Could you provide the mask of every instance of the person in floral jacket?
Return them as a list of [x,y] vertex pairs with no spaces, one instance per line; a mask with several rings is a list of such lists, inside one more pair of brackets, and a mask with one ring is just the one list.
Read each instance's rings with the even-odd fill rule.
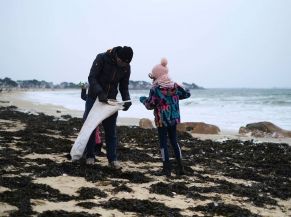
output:
[[158,132],[161,152],[163,163],[163,167],[162,174],[167,176],[171,176],[171,167],[169,159],[167,140],[168,137],[173,148],[177,162],[178,167],[177,174],[181,175],[185,174],[182,162],[182,158],[181,149],[177,141],[176,130],[176,126],[180,121],[179,100],[185,99],[190,97],[190,92],[171,80],[168,74],[167,60],[164,57],[161,61],[161,64],[156,65],[152,70],[149,76],[153,80],[153,84],[150,90],[149,97],[141,96],[140,98],[140,102],[143,103],[148,110],[154,110],[155,122]]

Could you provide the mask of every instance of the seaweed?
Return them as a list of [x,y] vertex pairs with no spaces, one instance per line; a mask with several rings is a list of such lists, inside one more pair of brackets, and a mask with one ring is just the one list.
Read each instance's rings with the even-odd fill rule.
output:
[[235,205],[229,204],[219,203],[213,202],[205,205],[201,205],[194,207],[190,208],[190,210],[197,211],[202,211],[205,215],[206,216],[211,216],[218,215],[230,217],[258,217],[261,215],[254,214],[248,210]]
[[79,193],[79,195],[78,200],[93,199],[94,199],[96,195],[97,196],[101,198],[106,198],[108,195],[104,192],[99,189],[95,188],[82,187],[82,189],[81,187],[77,193]]
[[104,207],[104,208],[113,209],[117,209],[124,212],[135,212],[141,214],[142,214],[142,216],[152,215],[157,216],[161,216],[170,217],[168,216],[174,217],[178,217],[183,216],[179,213],[180,209],[176,208],[170,208],[161,203],[157,202],[153,202],[148,200],[128,199],[123,199],[117,200],[119,199],[113,199],[100,205]]
[[69,212],[61,210],[58,210],[54,211],[46,211],[38,215],[38,217],[73,217],[71,216],[78,217],[93,217],[102,216],[99,214],[89,214],[86,212]]
[[[132,170],[114,170],[98,163],[88,166],[83,161],[75,162],[68,161],[65,156],[70,151],[72,143],[71,139],[76,137],[83,123],[83,119],[66,116],[59,118],[41,113],[37,114],[19,112],[16,107],[0,107],[0,118],[10,122],[1,122],[0,127],[0,185],[10,190],[0,192],[0,201],[18,207],[17,211],[11,212],[11,216],[82,216],[92,216],[86,212],[47,211],[40,214],[32,211],[31,199],[46,200],[54,202],[92,199],[97,197],[109,199],[100,205],[105,208],[133,212],[141,216],[145,215],[162,216],[181,216],[180,210],[168,207],[158,201],[131,199],[115,199],[109,194],[124,191],[134,195],[134,191],[126,185],[128,184],[150,183],[149,194],[162,194],[174,199],[176,194],[199,201],[208,200],[221,201],[220,195],[225,194],[233,195],[240,198],[240,202],[246,201],[257,207],[263,207],[267,209],[278,208],[282,210],[276,199],[287,200],[291,198],[291,147],[286,144],[263,143],[257,144],[252,141],[229,140],[224,142],[216,142],[209,140],[203,141],[193,138],[188,133],[178,133],[178,138],[184,158],[184,166],[187,174],[181,177],[175,176],[170,179],[156,179],[155,174],[156,168],[150,168],[149,162],[162,163],[160,155],[158,136],[155,129],[142,129],[138,127],[131,127],[121,126],[117,127],[119,141],[117,154],[120,160],[133,162]],[[104,192],[97,188],[79,188],[79,197],[63,194],[47,185],[33,183],[33,180],[39,177],[53,177],[62,176],[63,174],[85,178],[89,182],[100,182],[107,181],[114,187],[111,192]],[[234,205],[215,202],[206,205],[189,208],[195,217],[195,212],[202,212],[206,216],[220,215],[227,216],[258,216],[250,211]],[[57,162],[49,159],[36,159],[22,158],[28,154],[44,154],[59,155],[63,160]],[[20,122],[25,125],[24,129],[16,131],[5,131],[14,127],[13,121]],[[218,175],[244,181],[249,184],[240,184],[224,179],[212,178]],[[88,209],[92,208],[98,204],[83,201],[77,204]],[[176,163],[173,159],[174,155],[171,150],[170,155],[172,166],[176,168]],[[204,169],[198,170],[194,169],[196,165]],[[197,187],[196,183],[201,183],[203,187]],[[208,196],[209,193],[215,193],[212,197]],[[137,165],[142,162],[147,165]]]

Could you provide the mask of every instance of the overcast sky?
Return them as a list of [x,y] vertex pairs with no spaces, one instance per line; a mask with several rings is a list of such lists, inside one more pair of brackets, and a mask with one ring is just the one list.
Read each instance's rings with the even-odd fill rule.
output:
[[0,0],[0,78],[9,77],[15,80],[37,79],[59,83],[63,81],[70,81],[75,82],[86,81],[93,61],[98,53],[119,45],[131,46],[134,51],[131,80],[142,80],[149,81],[147,75],[155,64],[160,62],[161,57],[166,57],[169,62],[169,72],[173,80],[180,82],[185,81],[189,83],[193,82],[204,87],[259,87],[263,88],[284,87],[291,87],[291,0],[117,0]]

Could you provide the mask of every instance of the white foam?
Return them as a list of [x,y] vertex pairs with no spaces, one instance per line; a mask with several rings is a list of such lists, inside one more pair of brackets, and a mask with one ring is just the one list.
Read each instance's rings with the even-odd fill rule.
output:
[[[192,90],[191,98],[180,101],[180,105],[181,121],[205,122],[211,124],[218,125],[221,129],[230,130],[238,130],[240,127],[250,123],[262,121],[269,121],[286,130],[291,130],[291,90],[265,89],[267,90],[231,89],[210,89],[206,90]],[[24,95],[25,99],[42,104],[62,105],[66,108],[75,110],[84,111],[85,107],[85,101],[81,100],[80,95],[80,90],[58,90],[52,91],[28,92]],[[120,110],[119,117],[144,118],[154,119],[153,110],[147,110],[139,101],[139,96],[148,96],[150,90],[142,90],[134,91],[130,91],[133,104],[129,110],[125,112]]]

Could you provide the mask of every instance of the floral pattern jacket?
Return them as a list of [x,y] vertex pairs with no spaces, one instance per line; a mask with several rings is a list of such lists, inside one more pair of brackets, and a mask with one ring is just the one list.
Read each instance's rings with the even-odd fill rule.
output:
[[190,92],[182,87],[175,83],[173,87],[153,86],[150,90],[149,97],[140,97],[140,100],[145,106],[148,110],[154,110],[155,122],[157,127],[163,127],[172,126],[180,122],[179,100],[185,99],[190,97]]

